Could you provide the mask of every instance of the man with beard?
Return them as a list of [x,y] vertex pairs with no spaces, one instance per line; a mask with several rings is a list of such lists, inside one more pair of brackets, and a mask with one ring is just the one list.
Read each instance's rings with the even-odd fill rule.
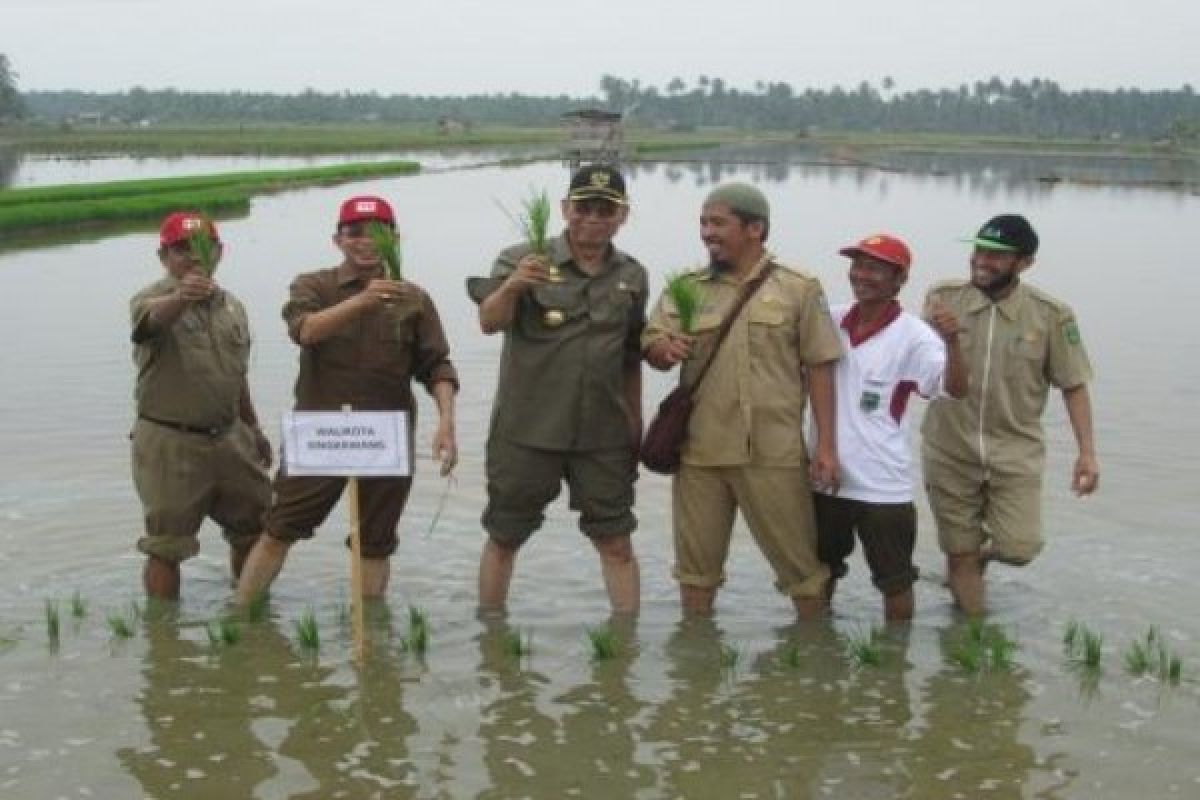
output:
[[[372,222],[395,228],[395,217],[391,206],[380,197],[360,196],[347,199],[340,208],[333,240],[343,259],[337,266],[299,275],[291,285],[283,313],[291,337],[301,348],[300,367],[295,389],[297,411],[338,411],[348,404],[354,411],[407,411],[410,436],[415,427],[416,406],[410,384],[415,378],[435,399],[439,418],[431,448],[446,475],[458,458],[453,415],[458,376],[449,359],[449,346],[433,301],[422,288],[406,280],[390,280],[385,275],[381,254],[370,235]],[[267,589],[282,567],[291,545],[297,540],[310,538],[331,512],[347,483],[344,477],[285,475],[282,468],[274,483],[274,501],[266,520],[265,531],[247,560],[238,588],[238,602],[245,604]],[[397,525],[411,488],[412,476],[359,478],[359,495],[363,588],[367,598],[384,595],[390,574],[390,557],[397,547]]]
[[926,301],[927,316],[936,305],[946,308],[960,321],[959,341],[970,371],[968,395],[962,400],[934,399],[924,419],[922,452],[928,495],[938,529],[940,546],[947,556],[948,581],[958,608],[971,615],[982,614],[985,603],[983,570],[992,559],[1016,566],[1028,564],[1042,549],[1041,494],[1045,449],[1041,419],[1051,385],[1061,390],[1078,451],[1070,486],[1079,497],[1096,490],[1099,474],[1093,439],[1091,408],[1087,385],[1092,373],[1073,312],[1065,304],[1020,280],[1020,275],[1033,264],[1038,245],[1037,233],[1023,216],[1005,213],[988,221],[974,237],[969,281],[948,281],[931,288]]
[[[811,487],[837,491],[838,471],[835,437],[833,368],[842,351],[818,279],[781,265],[765,247],[770,225],[768,201],[757,188],[743,183],[730,183],[715,188],[705,199],[700,218],[701,236],[710,256],[710,266],[689,275],[704,297],[690,336],[682,331],[678,310],[667,295],[661,298],[641,340],[646,361],[662,371],[682,362],[682,381],[689,385],[710,357],[722,321],[748,287],[754,291],[737,315],[693,397],[694,407],[678,473],[673,477],[674,570],[685,614],[711,614],[717,590],[725,580],[724,568],[736,511],[741,511],[755,540],[776,574],[776,588],[791,598],[799,616],[812,619],[824,610],[828,570],[817,558]],[[810,461],[803,432],[806,398],[811,400],[817,438]]]
[[838,251],[852,260],[848,276],[855,302],[831,309],[846,354],[836,367],[837,439],[842,482],[837,495],[818,491],[814,498],[818,533],[818,555],[831,571],[830,600],[837,581],[847,573],[846,559],[854,549],[856,533],[871,571],[873,583],[883,596],[885,618],[890,621],[911,619],[914,608],[913,583],[918,575],[912,559],[917,531],[916,511],[913,502],[913,474],[907,409],[913,393],[929,398],[944,393],[957,398],[966,394],[967,374],[957,336],[958,320],[941,305],[932,309],[930,325],[903,309],[896,298],[908,277],[913,257],[902,239],[879,233]]
[[632,614],[639,610],[641,580],[630,536],[637,524],[633,511],[636,454],[642,432],[640,340],[648,294],[646,271],[640,263],[611,244],[630,211],[625,182],[620,172],[609,165],[588,165],[574,172],[560,208],[567,226],[562,235],[549,239],[545,253],[536,253],[528,241],[505,249],[496,258],[490,277],[469,279],[468,292],[479,305],[478,318],[484,334],[503,333],[504,346],[487,445],[486,465],[488,502],[481,521],[487,533],[479,567],[479,609],[484,612],[504,611],[518,550],[543,524],[545,508],[567,484],[571,509],[579,511],[579,528],[596,550],[611,608],[615,613]]

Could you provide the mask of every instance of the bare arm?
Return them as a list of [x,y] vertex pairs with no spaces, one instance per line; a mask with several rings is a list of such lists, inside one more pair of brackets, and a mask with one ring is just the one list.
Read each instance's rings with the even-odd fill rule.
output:
[[1085,496],[1095,491],[1098,486],[1099,476],[1098,461],[1095,452],[1092,413],[1090,399],[1086,383],[1063,390],[1063,397],[1070,424],[1077,444],[1078,454],[1073,470],[1072,479],[1072,488],[1076,495]]
[[455,427],[455,407],[456,387],[451,381],[438,381],[432,386],[431,390],[439,415],[438,425],[433,438],[433,458],[440,463],[440,475],[445,476],[451,472],[457,463],[458,455]]
[[827,488],[836,493],[840,480],[836,444],[836,415],[835,360],[808,366],[809,396],[816,437],[812,462],[810,468],[814,488]]

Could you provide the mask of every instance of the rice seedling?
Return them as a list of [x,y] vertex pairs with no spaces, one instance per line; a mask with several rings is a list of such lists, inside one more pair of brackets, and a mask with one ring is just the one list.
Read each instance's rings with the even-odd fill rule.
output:
[[678,314],[682,332],[691,335],[694,331],[696,317],[703,302],[704,295],[702,287],[687,273],[679,272],[667,276],[666,291]]
[[525,631],[523,639],[522,632],[519,630],[509,630],[505,632],[503,643],[504,651],[510,656],[518,659],[532,655],[533,650],[532,639],[532,631]]
[[51,644],[55,645],[59,642],[60,632],[60,613],[57,599],[50,598],[45,600],[44,608],[47,637]]
[[75,590],[72,595],[70,602],[70,609],[72,617],[76,619],[83,619],[87,614],[87,605],[79,590]]
[[264,590],[253,596],[245,608],[245,616],[248,622],[256,624],[262,622],[267,618],[269,610],[269,593]]
[[881,643],[883,632],[877,625],[868,631],[860,630],[847,638],[847,649],[854,664],[859,667],[873,666],[877,667],[882,664],[883,658]]
[[420,655],[424,655],[428,649],[430,638],[430,630],[427,612],[414,605],[409,605],[409,631],[403,641],[404,648],[408,651]]
[[736,644],[721,643],[719,658],[722,669],[727,670],[736,670],[743,657],[743,651],[740,645]]
[[548,231],[552,208],[546,190],[532,191],[530,196],[522,202],[522,212],[518,220],[526,242],[534,254],[544,256],[548,251]]
[[206,627],[210,644],[216,646],[236,644],[240,640],[241,631],[236,619],[230,616],[225,616],[209,622]]
[[1070,619],[1065,627],[1062,640],[1063,644],[1064,654],[1070,657],[1074,655],[1077,651],[1077,647],[1081,639],[1084,626],[1075,619]]
[[790,643],[784,651],[783,656],[783,663],[789,667],[794,668],[798,668],[802,665],[803,661],[801,650],[798,644],[794,643]]
[[391,226],[373,219],[367,226],[368,234],[383,260],[386,276],[389,280],[398,281],[403,280],[402,269],[402,257],[395,231]]
[[107,618],[107,624],[112,636],[117,639],[128,639],[133,637],[137,619],[136,615],[128,615],[117,612],[111,612]]
[[950,660],[972,674],[985,670],[998,671],[1010,669],[1013,662],[1013,655],[1020,645],[1000,626],[984,622],[979,619],[973,619],[968,622],[963,636],[951,649],[949,653]]
[[593,628],[588,628],[586,632],[591,645],[592,660],[604,660],[611,659],[617,656],[620,650],[619,640],[613,630],[608,625],[603,625]]
[[1103,651],[1103,636],[1084,625],[1072,619],[1068,624],[1063,637],[1064,652],[1070,662],[1075,665],[1090,670],[1098,670],[1101,664]]
[[192,255],[200,264],[201,269],[210,277],[214,274],[217,265],[218,255],[218,245],[210,236],[206,228],[192,233],[188,237],[189,247]]
[[1182,658],[1173,651],[1157,627],[1152,625],[1142,639],[1132,641],[1124,654],[1124,661],[1127,672],[1135,676],[1153,674],[1159,681],[1174,686],[1178,685],[1182,676]]
[[320,646],[320,637],[318,624],[313,610],[310,606],[296,623],[296,633],[300,643],[303,648],[310,651],[318,651]]

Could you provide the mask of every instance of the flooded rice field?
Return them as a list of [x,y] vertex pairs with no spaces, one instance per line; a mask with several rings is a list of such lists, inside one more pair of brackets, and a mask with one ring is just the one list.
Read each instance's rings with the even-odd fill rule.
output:
[[[386,602],[368,608],[369,655],[360,667],[351,657],[344,507],[312,541],[296,545],[261,620],[243,620],[229,643],[216,626],[231,598],[224,543],[211,525],[201,533],[201,555],[184,566],[184,598],[176,608],[147,607],[140,594],[139,508],[129,479],[128,433],[133,415],[126,299],[159,274],[154,230],[0,254],[6,300],[0,324],[0,702],[0,798],[29,798],[1048,798],[1198,797],[1200,787],[1200,641],[1195,450],[1200,446],[1200,367],[1192,354],[1200,279],[1188,241],[1200,221],[1200,198],[1188,192],[1078,186],[1019,180],[1005,173],[906,174],[782,163],[641,164],[630,172],[633,213],[618,242],[648,265],[656,293],[667,272],[699,262],[698,205],[712,184],[729,179],[757,181],[773,203],[770,246],[783,260],[817,273],[834,303],[850,297],[839,247],[881,229],[906,237],[916,257],[904,303],[914,308],[931,281],[966,275],[967,237],[994,212],[1021,211],[1037,226],[1044,245],[1028,278],[1074,306],[1097,373],[1092,387],[1101,470],[1099,493],[1079,501],[1067,489],[1074,446],[1057,396],[1047,412],[1046,550],[1031,567],[990,571],[991,629],[971,629],[951,609],[935,538],[922,497],[916,620],[878,633],[879,600],[856,555],[829,622],[797,624],[745,530],[737,531],[715,619],[683,621],[670,574],[669,483],[646,473],[637,483],[644,608],[638,621],[611,621],[616,655],[597,659],[587,632],[610,623],[596,558],[562,502],[519,559],[506,621],[479,621],[475,614],[475,571],[482,542],[483,450],[501,341],[480,334],[463,284],[518,234],[500,206],[514,209],[533,186],[560,193],[568,176],[558,163],[451,171],[262,197],[247,216],[220,224],[228,252],[217,276],[248,308],[255,336],[250,378],[260,415],[274,427],[289,405],[297,358],[278,314],[292,275],[336,262],[329,239],[338,202],[350,193],[384,193],[397,208],[408,276],[431,292],[447,327],[463,383],[459,401],[460,467],[449,483],[421,461]],[[1096,671],[1067,657],[1062,642],[1073,621],[1104,637]],[[1135,675],[1126,664],[1152,627],[1169,664]],[[427,652],[415,652],[408,640],[410,605],[425,610],[432,630]],[[647,379],[646,411],[666,392],[671,378],[654,374]],[[320,647],[307,646],[296,625],[311,610]],[[119,178],[95,169],[45,182]],[[427,448],[433,409],[426,402],[418,436]],[[55,637],[46,604],[59,611]]]

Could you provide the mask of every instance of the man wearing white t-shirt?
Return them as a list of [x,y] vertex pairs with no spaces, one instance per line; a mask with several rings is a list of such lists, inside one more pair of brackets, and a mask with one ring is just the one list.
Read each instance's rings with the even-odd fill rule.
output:
[[902,309],[896,298],[907,278],[912,259],[909,249],[900,239],[880,233],[838,251],[852,260],[848,276],[856,303],[830,309],[846,355],[836,364],[837,438],[842,483],[835,491],[814,493],[818,535],[818,556],[832,571],[828,593],[831,600],[837,579],[847,574],[845,560],[853,550],[857,532],[876,587],[883,593],[886,620],[909,620],[914,613],[913,584],[918,574],[912,558],[916,535],[916,514],[913,502],[913,473],[906,412],[912,395],[963,397],[967,391],[967,371],[957,339],[958,321],[947,308],[931,308],[930,324]]

